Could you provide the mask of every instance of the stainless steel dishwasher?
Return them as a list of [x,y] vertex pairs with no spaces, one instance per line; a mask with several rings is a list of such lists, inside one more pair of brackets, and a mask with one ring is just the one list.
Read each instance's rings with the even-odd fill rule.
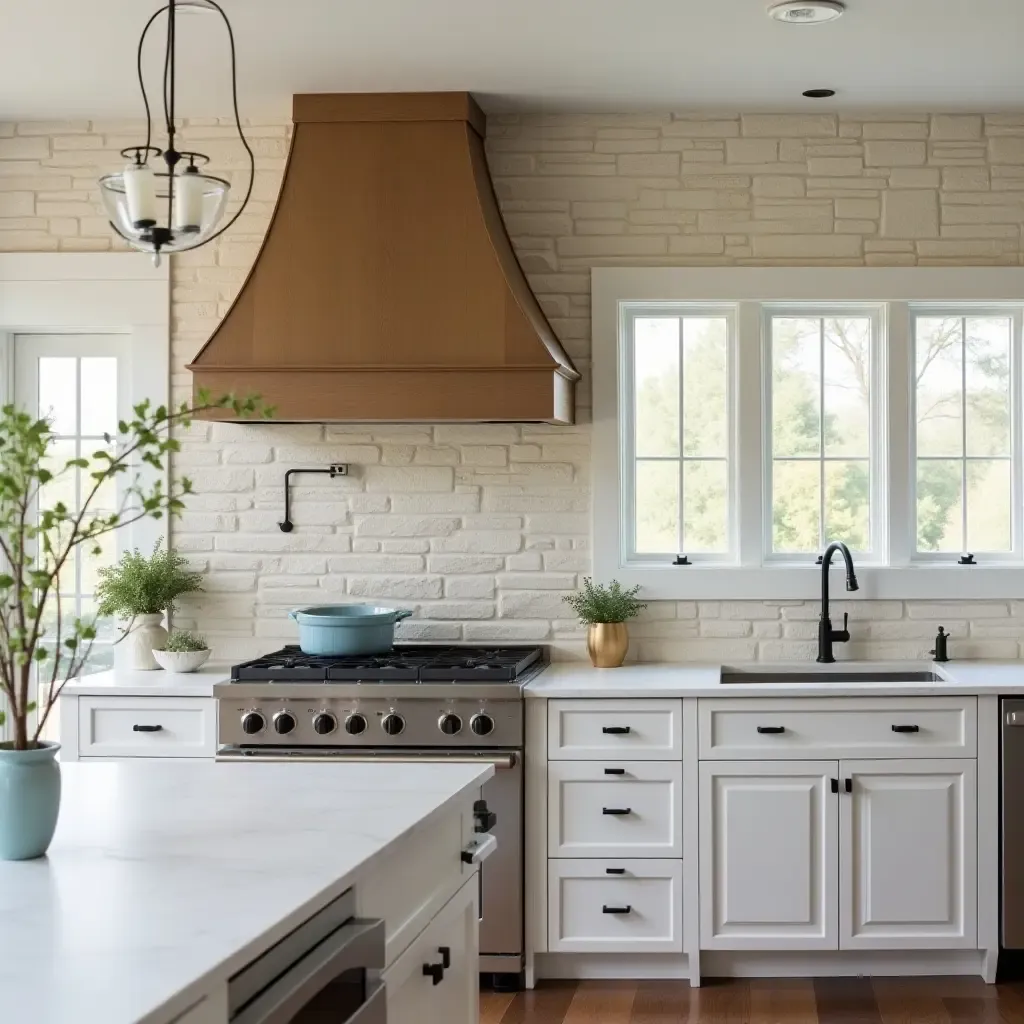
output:
[[1001,702],[1002,724],[1001,765],[1001,876],[1000,899],[1000,976],[1019,975],[1024,964],[1024,698],[1003,698]]

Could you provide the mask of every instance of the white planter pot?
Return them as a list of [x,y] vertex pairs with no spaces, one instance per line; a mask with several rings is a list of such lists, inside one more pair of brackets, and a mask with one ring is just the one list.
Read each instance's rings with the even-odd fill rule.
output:
[[163,614],[144,614],[136,617],[129,635],[124,642],[127,646],[130,660],[129,667],[135,670],[156,670],[160,667],[153,655],[154,649],[162,649],[167,642],[168,634],[162,624]]
[[164,650],[154,649],[152,655],[163,669],[170,672],[187,673],[196,671],[207,661],[211,653],[209,649],[191,652],[173,652]]

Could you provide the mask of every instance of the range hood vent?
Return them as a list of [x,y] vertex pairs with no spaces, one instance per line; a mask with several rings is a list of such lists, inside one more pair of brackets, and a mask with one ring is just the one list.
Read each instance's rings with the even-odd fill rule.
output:
[[233,306],[191,365],[194,387],[216,393],[260,393],[281,421],[504,421],[572,423],[577,372],[532,294],[505,231],[487,169],[483,143],[485,117],[468,93],[361,95],[301,95],[294,97],[292,147],[277,207],[259,255]]

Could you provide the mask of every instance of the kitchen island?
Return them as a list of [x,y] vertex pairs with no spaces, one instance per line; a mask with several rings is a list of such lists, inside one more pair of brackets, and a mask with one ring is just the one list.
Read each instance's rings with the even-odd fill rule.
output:
[[[227,1022],[226,980],[346,890],[355,886],[358,916],[385,919],[388,970],[393,973],[455,893],[477,888],[469,882],[478,868],[461,862],[460,852],[473,836],[472,803],[494,770],[490,765],[444,764],[228,764],[200,761],[64,764],[62,814],[49,856],[35,861],[0,863],[0,994],[3,1020],[39,1024],[165,1024],[175,1021]],[[391,1014],[392,999],[415,1002],[416,993],[388,984],[389,1017],[401,1021],[401,1007]],[[468,951],[465,977],[474,987],[462,1000],[467,1007],[475,998],[475,948]]]

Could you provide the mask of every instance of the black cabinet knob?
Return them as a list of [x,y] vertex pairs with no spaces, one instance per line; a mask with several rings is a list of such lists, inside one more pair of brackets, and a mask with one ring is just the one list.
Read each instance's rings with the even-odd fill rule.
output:
[[316,714],[313,720],[313,727],[315,732],[319,735],[328,735],[335,731],[337,727],[337,720],[333,714],[326,712]]
[[423,975],[431,978],[434,986],[439,985],[443,979],[444,975],[444,967],[442,963],[424,964],[422,968]]
[[402,733],[405,727],[405,720],[399,715],[393,712],[384,716],[381,723],[382,728],[385,733],[390,736],[396,736]]
[[496,813],[490,810],[485,799],[474,800],[473,811],[475,823],[475,832],[480,833],[486,833],[491,831],[497,823],[497,817]]
[[251,735],[257,734],[265,728],[266,724],[264,716],[258,712],[252,711],[244,714],[241,721],[242,728],[244,733]]
[[451,967],[451,952],[450,947],[443,946],[438,948],[438,952],[442,959],[442,967],[447,970]]
[[367,727],[367,723],[366,718],[361,714],[355,713],[348,716],[345,721],[344,726],[346,733],[353,735],[358,735],[364,732]]
[[282,711],[274,715],[273,722],[274,729],[278,734],[285,735],[291,733],[296,726],[296,719],[290,712]]

